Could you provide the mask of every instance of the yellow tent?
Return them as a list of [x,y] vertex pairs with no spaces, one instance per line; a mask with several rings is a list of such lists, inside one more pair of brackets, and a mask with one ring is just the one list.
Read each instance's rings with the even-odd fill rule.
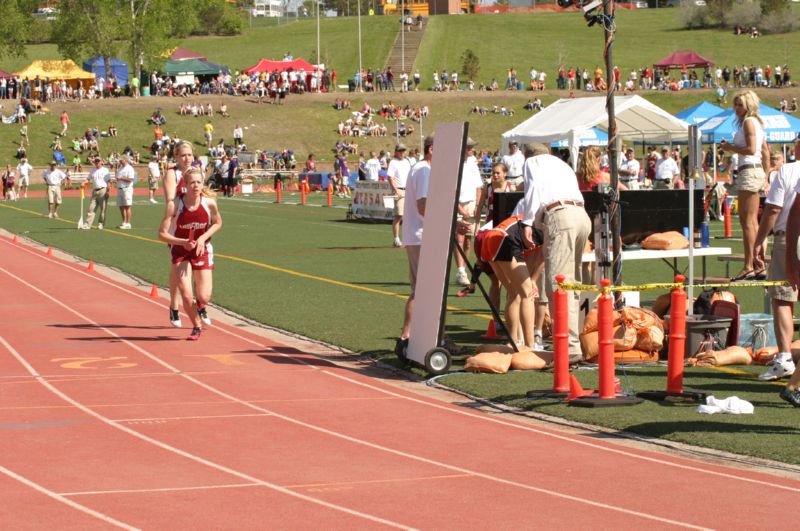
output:
[[93,86],[95,79],[95,74],[81,69],[76,63],[71,60],[36,60],[25,68],[17,72],[16,75],[23,79],[27,78],[31,80],[35,79],[37,76],[41,79],[59,80],[63,79],[73,84],[77,84],[77,80],[83,80],[85,87]]

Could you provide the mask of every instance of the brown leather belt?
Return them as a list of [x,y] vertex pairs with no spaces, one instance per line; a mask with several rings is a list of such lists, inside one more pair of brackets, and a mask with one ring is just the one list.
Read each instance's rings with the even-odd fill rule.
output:
[[581,207],[585,205],[582,201],[568,200],[560,200],[562,201],[557,201],[550,204],[545,207],[545,211],[549,211],[558,207],[566,205],[571,205]]

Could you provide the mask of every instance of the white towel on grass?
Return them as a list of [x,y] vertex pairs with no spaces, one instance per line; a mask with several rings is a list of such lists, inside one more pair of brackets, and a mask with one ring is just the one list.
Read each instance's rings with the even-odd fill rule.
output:
[[734,396],[724,399],[717,399],[713,396],[706,397],[706,404],[698,406],[697,412],[703,414],[727,413],[732,414],[751,414],[755,411],[753,404]]

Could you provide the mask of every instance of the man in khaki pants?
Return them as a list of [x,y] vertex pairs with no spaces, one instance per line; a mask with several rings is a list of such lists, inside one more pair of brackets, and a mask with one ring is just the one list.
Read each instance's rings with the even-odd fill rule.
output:
[[108,190],[108,182],[112,179],[109,170],[105,167],[101,158],[98,157],[94,159],[94,167],[90,173],[89,177],[89,181],[92,186],[92,194],[90,200],[87,216],[85,222],[80,228],[84,230],[89,230],[93,223],[96,211],[99,209],[99,215],[97,228],[102,230],[104,228],[107,204],[109,195]]
[[[536,154],[526,160],[523,170],[525,189],[523,204],[524,239],[529,247],[534,247],[533,224],[544,231],[545,289],[551,301],[556,284],[555,275],[563,274],[567,282],[582,282],[582,254],[591,231],[591,222],[586,212],[576,176],[571,167],[558,158],[549,154],[547,146],[536,144],[526,149]],[[582,358],[579,340],[579,292],[569,291],[568,296],[569,322],[569,363],[578,363]]]
[[[755,240],[756,244],[754,256],[758,257],[768,234],[773,231],[772,259],[769,268],[769,280],[785,280],[789,277],[786,272],[786,231],[789,221],[790,207],[795,200],[797,187],[800,180],[800,161],[783,165],[771,184]],[[794,334],[793,313],[794,304],[798,299],[798,291],[792,286],[771,286],[767,289],[771,299],[774,328],[779,351],[768,370],[759,376],[760,380],[771,381],[790,376],[795,372],[795,364],[793,360],[790,346]],[[795,154],[800,156],[800,139],[795,146]],[[756,264],[756,269],[763,269],[763,265]]]

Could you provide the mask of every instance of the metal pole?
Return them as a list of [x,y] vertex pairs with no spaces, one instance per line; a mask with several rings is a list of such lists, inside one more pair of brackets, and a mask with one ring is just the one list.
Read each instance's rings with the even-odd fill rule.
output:
[[423,124],[423,116],[420,109],[419,131],[420,135],[420,145],[423,149],[424,151],[424,145]]
[[[694,208],[694,203],[695,177],[699,164],[699,159],[697,151],[700,147],[699,127],[694,124],[689,126],[688,134],[689,164],[688,172],[689,176],[688,191],[689,189],[689,213],[688,220],[690,245],[688,252],[688,266],[689,286],[687,289],[688,300],[693,300],[694,264],[695,231]],[[693,305],[688,305],[689,316],[693,314]]]
[[362,74],[363,70],[362,63],[362,42],[361,19],[361,0],[358,0],[358,46],[359,68],[359,88],[359,92],[363,92],[362,85]]
[[404,0],[401,0],[401,71],[405,71],[405,58],[404,54],[405,50],[404,38],[405,30],[405,5]]
[[317,32],[317,56],[316,61],[317,65],[322,63],[321,57],[320,36],[320,1],[322,0],[317,0],[316,4]]

